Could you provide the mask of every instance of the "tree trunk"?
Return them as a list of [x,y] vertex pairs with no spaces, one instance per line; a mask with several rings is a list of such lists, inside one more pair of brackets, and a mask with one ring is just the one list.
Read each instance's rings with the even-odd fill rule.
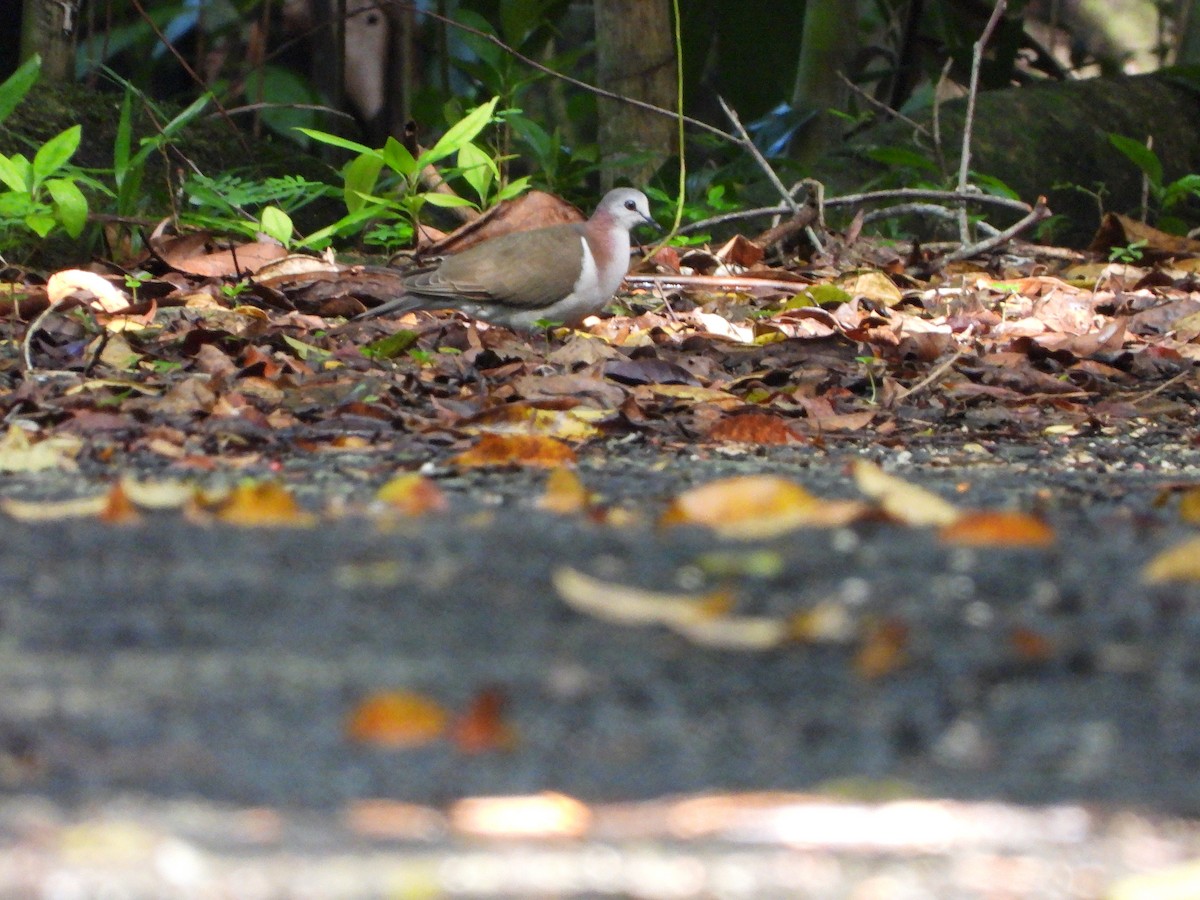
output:
[[857,51],[858,4],[852,0],[807,0],[805,11],[797,75],[792,101],[792,107],[814,109],[817,115],[800,136],[793,150],[793,156],[804,162],[809,162],[821,156],[839,135],[841,125],[827,110],[846,108],[849,91],[839,75],[850,77],[850,66]]
[[[676,83],[670,7],[666,0],[595,0],[597,82],[601,88],[670,109],[675,107]],[[601,100],[599,110],[599,142],[603,160],[611,164],[602,171],[602,180],[607,190],[618,177],[640,185],[676,150],[675,123],[669,118],[613,101]]]
[[78,22],[78,0],[24,0],[22,13],[21,60],[26,59],[38,53],[42,58],[41,75],[44,80],[59,82],[74,81],[75,41]]

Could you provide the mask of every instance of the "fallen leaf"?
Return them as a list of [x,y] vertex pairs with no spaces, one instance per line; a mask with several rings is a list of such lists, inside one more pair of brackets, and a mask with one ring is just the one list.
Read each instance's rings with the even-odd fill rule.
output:
[[406,749],[425,745],[441,738],[445,733],[449,717],[443,707],[423,695],[406,691],[385,691],[372,694],[361,701],[350,714],[346,726],[346,735],[352,741],[390,749]]
[[513,434],[509,435],[485,433],[474,447],[452,458],[451,464],[464,468],[518,465],[522,466],[552,468],[576,462],[576,454],[570,447],[557,439],[540,435]]
[[1155,584],[1172,581],[1200,581],[1200,537],[1193,537],[1159,552],[1142,570],[1142,579],[1144,583]]
[[465,713],[455,722],[452,735],[456,747],[463,753],[472,754],[494,751],[508,751],[516,746],[516,732],[506,720],[504,714],[506,698],[498,688],[486,688],[476,695]]
[[217,508],[215,516],[221,522],[242,527],[309,527],[315,524],[316,516],[301,509],[290,492],[281,485],[273,482],[245,482],[236,486]]
[[873,463],[859,459],[854,462],[852,469],[856,484],[863,493],[879,503],[880,507],[894,519],[903,523],[918,527],[948,525],[958,520],[961,514],[958,509],[937,495],[885,472]]
[[98,514],[99,520],[112,524],[130,524],[138,522],[141,518],[133,503],[119,483],[111,488],[105,497],[105,504]]
[[543,494],[537,501],[538,508],[561,515],[570,515],[586,511],[592,505],[592,496],[574,471],[566,467],[559,467],[552,470],[547,480]]
[[660,524],[666,526],[690,524],[708,527],[725,537],[750,540],[771,537],[802,527],[837,527],[856,520],[864,514],[864,505],[853,501],[822,500],[793,482],[770,474],[722,479],[688,490],[674,499],[660,519]]
[[5,497],[0,499],[0,510],[10,517],[22,522],[46,522],[99,516],[108,505],[108,497],[104,494],[57,501],[31,501]]
[[1056,534],[1053,528],[1040,519],[1024,513],[1014,512],[993,512],[984,511],[963,513],[954,521],[939,530],[939,539],[944,543],[962,546],[1027,547],[1039,548],[1052,546],[1056,540]]
[[906,648],[908,643],[909,633],[908,625],[893,619],[889,619],[872,623],[867,629],[854,661],[855,670],[864,678],[873,680],[889,674],[902,666],[907,660]]
[[421,516],[446,510],[449,504],[442,490],[433,481],[418,473],[404,473],[394,477],[381,487],[375,495],[377,500],[385,504],[389,510],[410,517]]
[[764,650],[776,647],[788,640],[789,628],[785,621],[768,617],[724,615],[734,602],[726,590],[699,595],[658,592],[602,581],[567,567],[561,567],[552,572],[552,583],[565,602],[576,610],[606,621],[627,625],[659,624],[670,628],[698,644],[730,650]]
[[762,444],[784,444],[801,442],[802,438],[792,431],[788,421],[779,416],[762,413],[748,413],[737,415],[732,415],[719,420],[709,431],[707,436],[710,440]]
[[82,439],[74,436],[53,436],[33,441],[23,427],[12,424],[0,442],[0,471],[11,472],[33,472],[53,468],[75,469],[74,458],[84,445]]
[[473,797],[457,801],[450,807],[449,815],[453,828],[459,833],[481,837],[528,838],[541,837],[578,838],[584,836],[591,827],[592,813],[584,803],[562,794],[548,792],[529,796]]

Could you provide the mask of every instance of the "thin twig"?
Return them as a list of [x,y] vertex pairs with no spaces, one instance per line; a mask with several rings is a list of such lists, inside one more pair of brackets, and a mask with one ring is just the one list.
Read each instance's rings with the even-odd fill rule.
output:
[[1154,388],[1141,394],[1136,395],[1127,401],[1132,405],[1137,405],[1151,398],[1161,392],[1177,383],[1193,373],[1193,370],[1189,369],[1181,372],[1173,376]]
[[1050,210],[1046,205],[1044,197],[1039,197],[1037,204],[1029,214],[1010,227],[988,238],[967,246],[962,246],[958,249],[934,260],[925,267],[928,271],[932,271],[949,263],[969,258],[989,251],[1004,244],[1016,235],[1040,221],[1050,216]]
[[919,133],[929,136],[929,129],[915,120],[896,110],[872,96],[864,89],[847,78],[840,70],[836,73],[841,82],[857,96],[869,105],[875,108],[887,116],[898,120],[911,126]]
[[717,99],[722,109],[732,124],[742,146],[752,157],[766,175],[781,197],[784,204],[793,215],[799,211],[799,205],[783,184],[774,170],[759,150],[746,130],[735,111],[729,106],[722,96],[718,94]]
[[966,351],[960,349],[942,363],[938,365],[924,378],[908,389],[901,388],[893,395],[892,402],[893,403],[911,396],[927,388],[940,378],[943,374],[965,355]]
[[[863,217],[863,223],[867,224],[872,222],[894,218],[905,215],[912,215],[925,216],[952,221],[957,221],[959,210],[935,204],[925,203],[909,203],[890,206],[868,212]],[[990,236],[1000,233],[998,229],[985,222],[977,222],[976,227]]]
[[[969,179],[971,139],[980,72],[984,50],[1006,9],[1007,0],[997,0],[996,4],[983,32],[973,48],[971,73],[964,120],[958,182],[957,188],[961,192],[967,190]],[[965,246],[970,239],[968,216],[965,207],[960,214],[960,238]]]
[[[1027,214],[1033,209],[1029,204],[1008,198],[974,191],[965,192],[902,188],[892,190],[868,192],[821,200],[820,206],[837,208],[891,200],[926,200],[950,203],[978,204],[997,207]],[[727,222],[763,217],[789,214],[790,209],[783,206],[770,206],[725,213],[686,225],[679,229],[680,235],[704,230]]]

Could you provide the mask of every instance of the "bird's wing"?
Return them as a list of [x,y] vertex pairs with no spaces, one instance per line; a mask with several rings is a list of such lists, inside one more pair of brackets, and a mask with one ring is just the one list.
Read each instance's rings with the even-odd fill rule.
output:
[[580,275],[583,228],[578,225],[564,225],[505,235],[446,258],[437,268],[416,272],[405,279],[405,290],[429,301],[428,305],[455,306],[454,299],[534,309],[551,305],[571,292]]

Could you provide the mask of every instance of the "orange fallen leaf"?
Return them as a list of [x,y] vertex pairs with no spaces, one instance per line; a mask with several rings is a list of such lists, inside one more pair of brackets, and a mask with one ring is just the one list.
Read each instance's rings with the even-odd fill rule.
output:
[[1180,520],[1190,524],[1200,524],[1200,487],[1192,487],[1185,490],[1180,497],[1179,508]]
[[891,673],[902,666],[907,660],[906,648],[908,643],[909,630],[907,625],[897,620],[889,619],[874,623],[867,630],[855,658],[854,665],[859,675],[867,679],[876,679]]
[[1044,662],[1052,658],[1054,654],[1054,645],[1045,635],[1025,626],[1018,626],[1013,628],[1009,635],[1009,643],[1018,657],[1029,662]]
[[763,444],[785,444],[798,442],[802,440],[789,426],[786,420],[779,416],[762,413],[748,413],[729,416],[718,421],[710,430],[707,436],[710,440]]
[[591,506],[592,496],[574,471],[566,467],[559,467],[552,470],[546,482],[545,489],[537,504],[540,509],[562,515],[568,515],[584,512]]
[[491,751],[505,751],[513,749],[516,743],[516,732],[506,720],[504,714],[506,698],[498,688],[486,688],[475,696],[467,710],[455,723],[452,736],[455,744],[462,753],[475,754]]
[[301,509],[290,492],[281,485],[273,482],[246,482],[236,486],[216,510],[216,518],[225,523],[245,527],[309,527],[315,523],[317,517]]
[[417,473],[404,473],[393,478],[381,487],[376,494],[376,499],[386,504],[388,509],[410,517],[422,516],[431,513],[445,511],[448,507],[448,501],[439,487],[429,479]]
[[957,520],[941,528],[939,532],[939,539],[945,543],[962,546],[983,547],[987,546],[1004,547],[1050,547],[1056,542],[1056,534],[1053,528],[1040,519],[1024,513],[996,511],[963,513]]
[[100,520],[111,524],[130,524],[138,522],[141,518],[134,504],[124,490],[121,484],[115,484],[106,495],[104,508],[99,513]]
[[448,716],[443,707],[427,697],[408,691],[385,691],[372,694],[359,703],[350,715],[346,725],[346,736],[353,741],[391,749],[405,749],[423,745],[441,738],[446,731]]
[[674,499],[661,518],[659,523],[665,526],[690,524],[709,527],[723,536],[741,539],[757,539],[775,536],[802,527],[836,527],[859,519],[865,511],[863,505],[853,501],[834,501],[818,498],[796,483],[777,476],[757,475],[721,479],[684,492]]
[[472,448],[452,458],[450,463],[463,468],[514,465],[551,468],[576,462],[576,453],[568,446],[557,439],[540,435],[505,434],[482,434],[479,442]]

